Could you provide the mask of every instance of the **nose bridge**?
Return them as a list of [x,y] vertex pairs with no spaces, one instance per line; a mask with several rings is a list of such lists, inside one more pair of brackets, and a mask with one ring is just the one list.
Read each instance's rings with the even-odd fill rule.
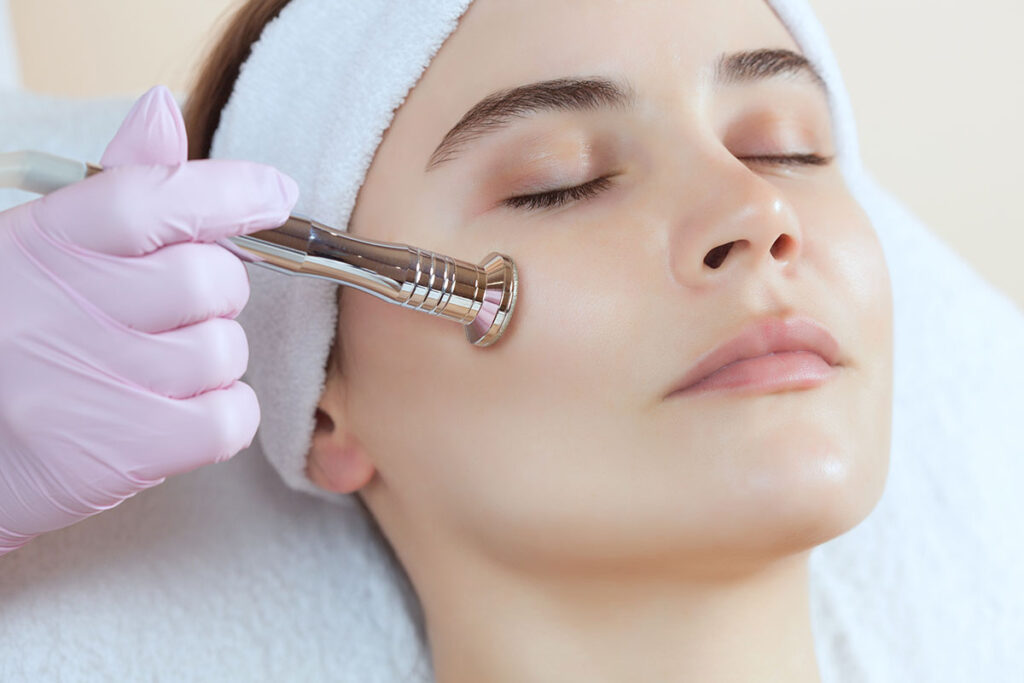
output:
[[670,242],[671,269],[681,283],[698,287],[737,271],[748,271],[771,266],[783,268],[797,258],[801,249],[803,237],[796,212],[784,191],[733,157],[718,159],[704,166],[699,189],[705,197],[677,216]]

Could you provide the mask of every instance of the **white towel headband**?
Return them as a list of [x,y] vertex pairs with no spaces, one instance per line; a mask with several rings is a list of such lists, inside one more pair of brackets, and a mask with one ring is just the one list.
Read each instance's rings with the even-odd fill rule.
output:
[[[394,115],[472,0],[363,0],[348,2],[293,0],[265,28],[242,67],[213,139],[210,157],[254,160],[274,166],[297,180],[302,193],[295,210],[339,229],[346,229],[358,194],[381,140]],[[308,480],[304,470],[315,424],[315,411],[326,382],[326,362],[336,334],[338,285],[325,280],[291,276],[247,264],[251,285],[250,301],[236,320],[246,329],[251,354],[245,380],[256,390],[261,406],[261,424],[256,436],[264,453],[289,486],[337,503],[355,506],[355,496],[324,491]],[[838,163],[848,182],[861,173],[854,121],[848,97],[823,29],[804,0],[768,0],[771,6],[828,85]]]

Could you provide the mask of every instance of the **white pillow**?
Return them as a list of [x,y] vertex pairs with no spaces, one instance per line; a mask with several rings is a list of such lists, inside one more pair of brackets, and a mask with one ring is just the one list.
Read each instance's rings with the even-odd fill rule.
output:
[[[372,534],[332,505],[287,488],[254,445],[231,460],[176,477],[82,523],[47,535],[0,559],[0,680],[11,682],[50,680],[282,681],[357,680],[364,683],[431,680],[428,662],[408,655],[413,632],[381,632],[376,626],[403,596],[351,580],[363,567],[349,544]],[[857,528],[815,550],[811,556],[812,623],[824,683],[1024,680],[1024,495],[1024,316],[893,198],[869,181],[855,190],[879,231],[892,276],[895,301],[895,396],[891,470],[886,490],[876,510]],[[133,100],[69,100],[22,93],[0,93],[0,151],[31,148],[96,162]],[[0,190],[0,209],[33,195]]]

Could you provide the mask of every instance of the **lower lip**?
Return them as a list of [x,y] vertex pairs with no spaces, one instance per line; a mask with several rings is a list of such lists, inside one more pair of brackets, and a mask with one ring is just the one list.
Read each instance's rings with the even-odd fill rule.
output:
[[831,366],[818,354],[805,351],[775,353],[735,362],[721,368],[699,382],[670,395],[689,395],[721,390],[743,390],[756,393],[772,391],[813,388],[821,385],[837,372],[836,367]]

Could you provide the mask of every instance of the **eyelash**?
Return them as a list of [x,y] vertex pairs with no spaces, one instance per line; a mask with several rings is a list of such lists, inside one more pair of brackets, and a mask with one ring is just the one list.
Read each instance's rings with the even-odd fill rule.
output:
[[[578,186],[535,194],[513,197],[503,200],[503,204],[513,209],[523,208],[531,210],[560,206],[569,202],[589,199],[611,186],[611,176],[604,176]],[[833,158],[814,154],[795,154],[791,155],[768,155],[740,157],[745,160],[768,163],[784,166],[800,165],[811,166],[820,166],[829,164]]]

